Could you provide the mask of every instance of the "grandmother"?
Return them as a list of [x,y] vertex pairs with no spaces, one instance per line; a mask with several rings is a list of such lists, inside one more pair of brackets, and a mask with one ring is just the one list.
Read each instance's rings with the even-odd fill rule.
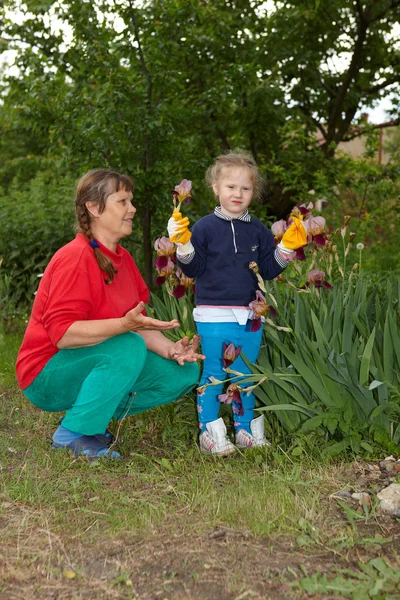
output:
[[75,203],[78,232],[75,239],[57,251],[51,260],[42,277],[22,344],[18,354],[16,369],[19,385],[30,402],[44,411],[67,411],[53,438],[53,449],[68,448],[76,455],[82,454],[92,458],[103,456],[122,458],[119,453],[110,448],[115,440],[107,428],[112,417],[117,420],[173,401],[193,387],[200,377],[197,361],[205,357],[197,353],[198,339],[190,343],[187,337],[173,344],[161,331],[180,327],[176,320],[166,322],[146,317],[145,306],[150,293],[131,255],[118,244],[121,239],[131,234],[133,219],[137,209],[132,204],[134,184],[130,178],[111,170],[97,169],[86,173],[77,184]]

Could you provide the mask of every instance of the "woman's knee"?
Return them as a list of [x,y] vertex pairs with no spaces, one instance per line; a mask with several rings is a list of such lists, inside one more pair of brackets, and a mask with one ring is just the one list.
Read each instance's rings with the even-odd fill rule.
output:
[[144,339],[138,334],[132,332],[128,332],[111,338],[102,343],[102,349],[108,356],[112,357],[113,361],[117,361],[127,366],[131,366],[134,359],[135,364],[142,362],[144,364],[146,358],[147,350]]

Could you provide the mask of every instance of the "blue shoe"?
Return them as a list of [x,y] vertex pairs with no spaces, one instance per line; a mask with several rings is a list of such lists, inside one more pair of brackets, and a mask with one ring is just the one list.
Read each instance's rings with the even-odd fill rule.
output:
[[99,440],[97,436],[89,436],[83,435],[73,440],[66,444],[61,444],[53,441],[52,446],[53,449],[67,449],[71,450],[75,456],[80,456],[82,455],[92,459],[103,457],[114,459],[122,459],[122,457],[117,451],[111,451],[108,446],[105,447],[103,442]]
[[93,437],[100,441],[103,445],[110,446],[116,442],[116,437],[107,429],[105,433],[106,434],[95,434]]
[[[96,434],[92,437],[94,437],[100,441],[104,446],[110,446],[114,443],[116,442],[116,438],[111,432],[108,428],[104,434]],[[59,421],[59,425],[62,425],[62,420],[63,422],[64,417],[60,417]],[[119,437],[119,441],[123,441],[120,439]]]

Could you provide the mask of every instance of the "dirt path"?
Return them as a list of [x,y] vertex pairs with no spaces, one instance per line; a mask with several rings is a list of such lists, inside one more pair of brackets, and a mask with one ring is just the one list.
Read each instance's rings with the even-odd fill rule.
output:
[[3,545],[0,555],[2,559],[0,594],[2,600],[32,599],[51,600],[194,600],[297,599],[314,598],[335,599],[343,596],[317,593],[311,595],[290,584],[304,577],[304,573],[334,574],[338,568],[357,569],[360,563],[382,555],[392,557],[400,547],[400,530],[393,522],[392,531],[378,527],[365,531],[365,535],[392,534],[392,540],[389,544],[354,547],[336,553],[314,545],[302,551],[294,542],[286,539],[257,538],[227,529],[217,529],[196,535],[175,523],[175,533],[172,533],[173,524],[149,537],[129,537],[120,534],[100,542],[97,535],[90,543],[63,539],[46,530],[31,531],[30,536],[17,536]]

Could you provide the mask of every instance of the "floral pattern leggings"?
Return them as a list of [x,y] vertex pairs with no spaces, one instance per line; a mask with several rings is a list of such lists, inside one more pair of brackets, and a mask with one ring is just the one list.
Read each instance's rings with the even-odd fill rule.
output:
[[[228,345],[232,342],[235,347],[242,346],[242,352],[250,362],[255,362],[259,353],[262,337],[263,327],[254,332],[250,331],[251,321],[248,321],[246,325],[240,325],[236,322],[212,322],[206,323],[196,322],[198,333],[201,337],[202,353],[207,357],[204,361],[199,387],[210,383],[210,377],[220,380],[226,380],[231,376],[223,370],[223,354],[224,342]],[[224,384],[212,385],[205,388],[202,393],[197,395],[197,406],[200,430],[204,430],[206,424],[217,419],[221,403],[218,396],[222,395]],[[250,433],[250,422],[254,417],[255,398],[253,393],[241,393],[242,415],[238,414],[238,406],[232,403],[235,430],[244,429]],[[230,367],[234,370],[246,374],[252,373],[240,355]],[[240,384],[240,380],[235,378],[234,382]]]

